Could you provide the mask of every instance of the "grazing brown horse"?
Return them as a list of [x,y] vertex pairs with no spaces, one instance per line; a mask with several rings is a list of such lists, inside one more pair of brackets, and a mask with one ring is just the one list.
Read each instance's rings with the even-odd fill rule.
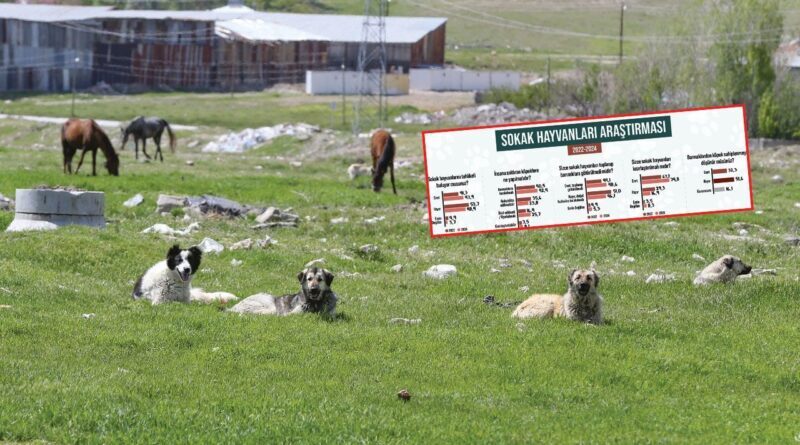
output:
[[372,173],[373,173],[372,182],[373,190],[379,193],[383,185],[383,178],[386,173],[387,169],[389,170],[393,191],[397,195],[394,176],[394,160],[396,148],[394,140],[388,131],[382,130],[378,130],[372,135],[371,142],[371,152],[373,164]]
[[64,161],[63,165],[64,173],[72,173],[72,158],[79,149],[83,151],[74,174],[77,174],[82,164],[87,151],[92,151],[92,175],[96,177],[96,157],[98,148],[102,150],[107,160],[105,166],[110,174],[119,176],[119,159],[108,137],[94,120],[89,119],[85,120],[71,118],[62,126],[61,135]]

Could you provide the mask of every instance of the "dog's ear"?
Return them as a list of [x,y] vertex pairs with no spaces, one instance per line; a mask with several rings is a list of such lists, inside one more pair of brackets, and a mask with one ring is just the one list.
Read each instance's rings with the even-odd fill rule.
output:
[[724,264],[726,268],[732,268],[734,261],[733,257],[729,256],[727,256],[723,258],[723,264]]
[[596,288],[599,284],[600,278],[598,273],[593,269],[592,268],[592,273],[594,277],[594,284]]
[[167,263],[169,269],[174,269],[176,265],[175,262],[175,257],[180,254],[181,250],[178,244],[174,244],[169,250],[166,257]]
[[306,270],[301,270],[297,275],[298,281],[302,283],[305,280]]
[[332,273],[325,269],[323,269],[323,273],[325,278],[325,282],[328,287],[330,287],[332,282],[334,278],[334,276]]
[[192,268],[192,274],[198,271],[202,258],[202,250],[196,246],[192,246],[189,250],[190,253],[189,258],[189,262]]
[[573,276],[578,269],[577,268],[575,269],[571,269],[573,270],[569,272],[568,279],[568,284],[571,286],[573,283]]

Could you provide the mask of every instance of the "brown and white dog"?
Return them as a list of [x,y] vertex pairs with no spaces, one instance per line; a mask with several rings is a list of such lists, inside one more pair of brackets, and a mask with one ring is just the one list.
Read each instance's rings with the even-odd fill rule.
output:
[[298,273],[297,278],[301,284],[300,292],[279,297],[264,293],[253,295],[243,300],[230,309],[229,312],[271,315],[287,315],[305,312],[319,313],[329,316],[334,316],[338,298],[331,288],[334,275],[325,269],[314,267],[310,267]]
[[529,318],[565,317],[569,319],[596,324],[602,324],[602,315],[603,297],[596,291],[599,283],[599,275],[593,270],[581,270],[575,269],[568,275],[568,290],[564,295],[548,294],[535,294],[524,301],[514,310],[511,316],[524,319]]
[[745,275],[751,273],[751,266],[747,265],[740,258],[730,255],[725,255],[713,262],[701,271],[694,281],[694,285],[704,285],[714,283],[733,283],[739,275]]

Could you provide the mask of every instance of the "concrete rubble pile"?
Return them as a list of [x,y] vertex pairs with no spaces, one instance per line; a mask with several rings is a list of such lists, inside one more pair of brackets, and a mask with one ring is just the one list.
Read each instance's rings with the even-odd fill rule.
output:
[[254,129],[250,128],[245,129],[239,132],[232,132],[219,136],[216,141],[209,142],[201,151],[206,152],[241,153],[261,145],[281,136],[294,136],[301,140],[307,140],[314,134],[320,132],[320,127],[304,123],[298,123],[294,124],[280,124],[273,126],[262,127]]

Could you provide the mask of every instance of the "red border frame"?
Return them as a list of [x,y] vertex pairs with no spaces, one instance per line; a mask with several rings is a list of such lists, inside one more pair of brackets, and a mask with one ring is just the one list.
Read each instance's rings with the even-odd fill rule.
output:
[[[432,239],[457,236],[474,235],[522,231],[560,227],[577,226],[647,220],[683,217],[725,213],[741,212],[754,210],[755,206],[753,190],[748,130],[745,105],[741,104],[728,105],[692,108],[635,113],[628,113],[611,115],[558,119],[539,121],[529,121],[517,123],[475,126],[421,131],[426,188],[428,216],[428,224],[429,234]],[[750,207],[746,208],[677,214],[607,220],[557,224],[532,227],[521,227],[441,234],[434,235],[432,222],[431,207],[427,153],[425,138],[427,134],[482,129],[503,128],[563,122],[586,121],[622,117],[654,115],[664,115],[674,113],[721,109],[728,109],[731,108],[741,108],[745,135],[745,145],[747,161],[748,179],[750,194]]]

